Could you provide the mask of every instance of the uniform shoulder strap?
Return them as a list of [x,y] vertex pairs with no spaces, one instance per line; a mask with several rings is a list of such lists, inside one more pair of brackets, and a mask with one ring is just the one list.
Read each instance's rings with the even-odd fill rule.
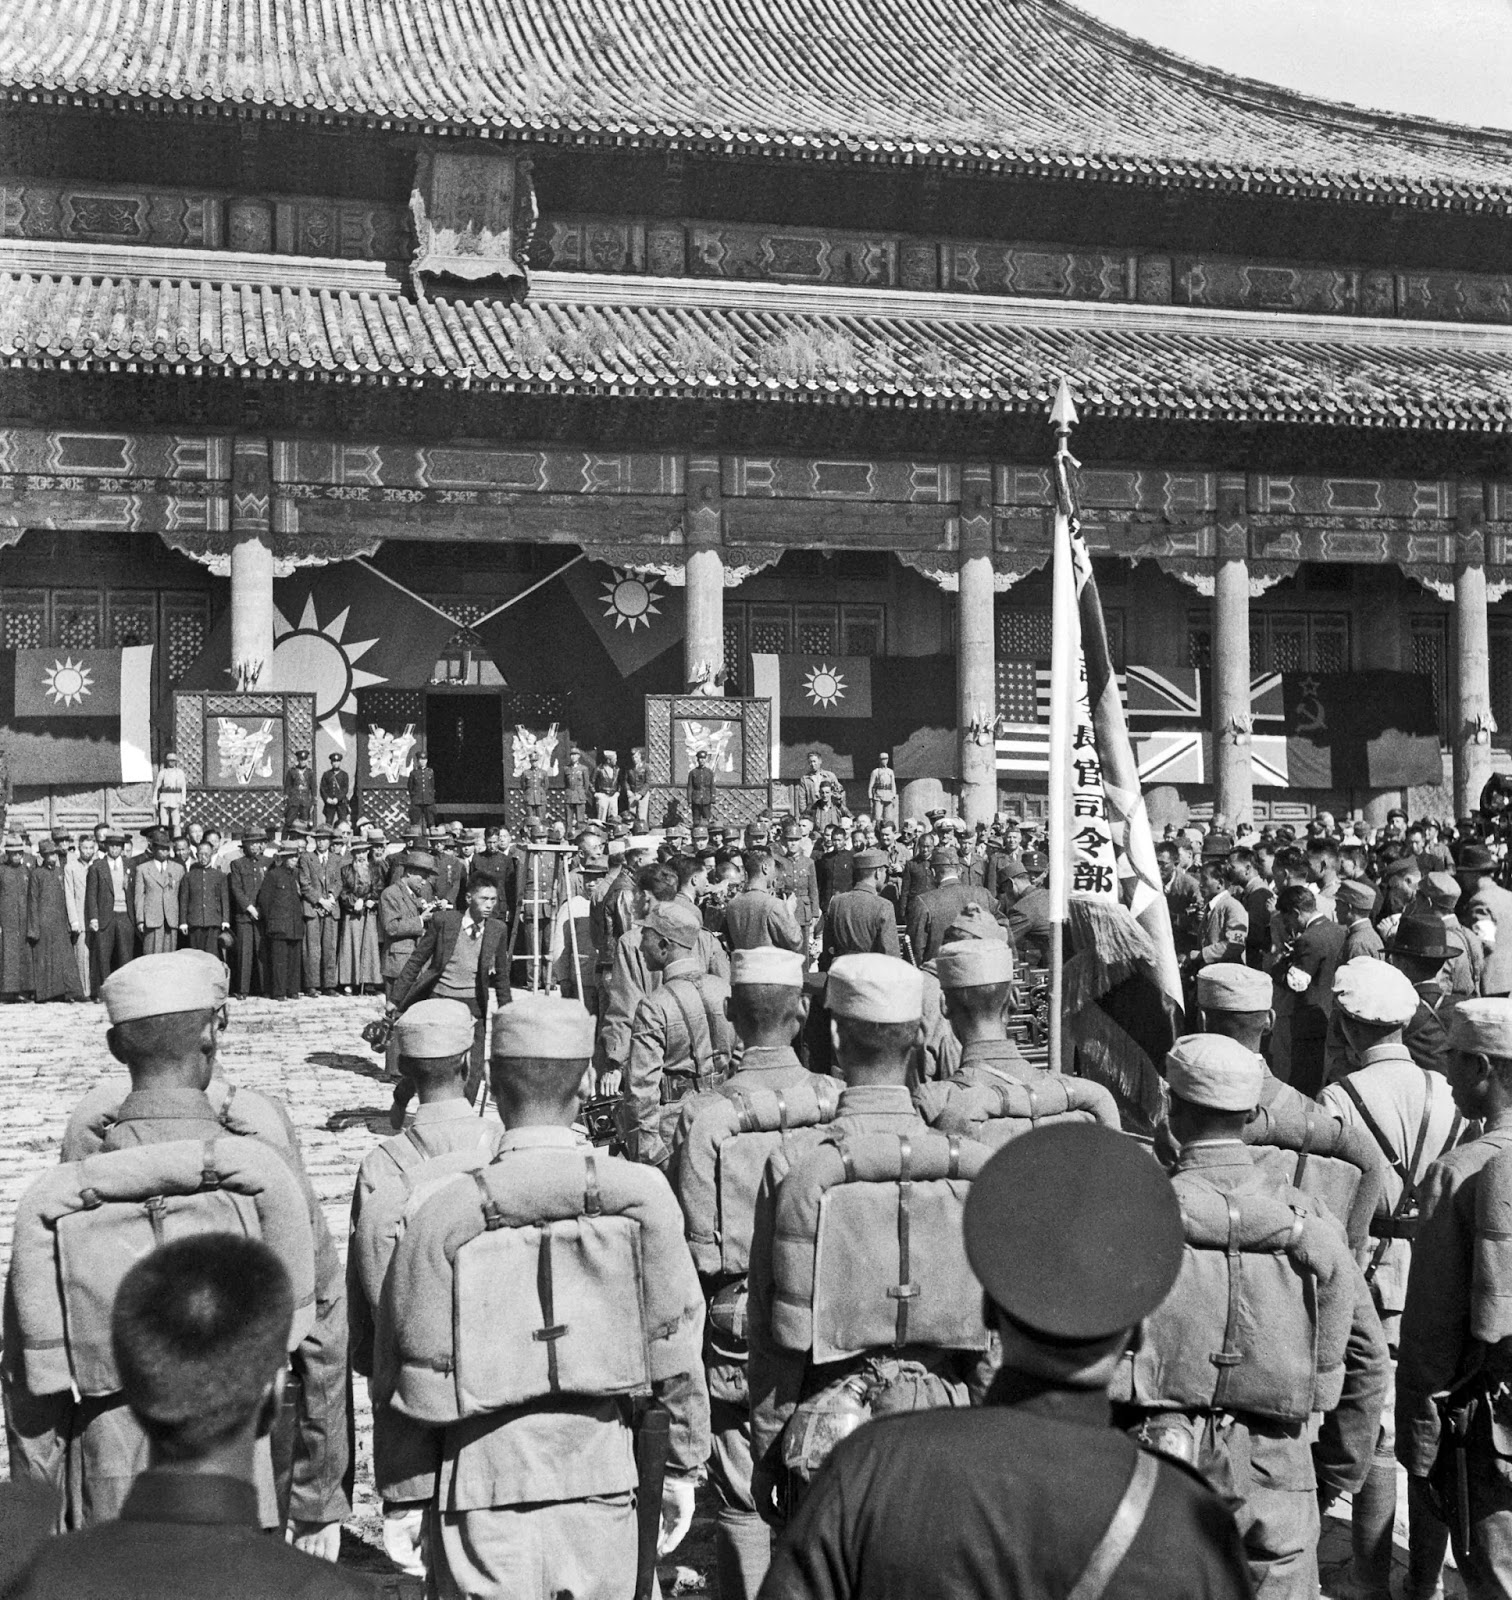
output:
[[1130,1480],[1102,1537],[1095,1548],[1081,1576],[1069,1593],[1067,1600],[1099,1600],[1124,1559],[1143,1525],[1158,1480],[1158,1465],[1153,1455],[1138,1449]]
[[[1403,1183],[1404,1191],[1412,1187],[1412,1167],[1397,1156],[1389,1140],[1368,1107],[1348,1074],[1338,1079],[1339,1086],[1352,1102],[1366,1128],[1378,1145],[1387,1162],[1397,1173]],[[1419,1154],[1431,1107],[1431,1096],[1425,1103],[1424,1117],[1419,1140]]]

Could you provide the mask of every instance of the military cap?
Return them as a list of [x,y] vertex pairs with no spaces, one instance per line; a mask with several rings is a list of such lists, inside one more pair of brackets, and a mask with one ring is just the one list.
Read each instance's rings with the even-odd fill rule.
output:
[[1504,1059],[1512,1056],[1512,997],[1472,997],[1460,1001],[1449,1015],[1448,1046],[1454,1050]]
[[519,995],[497,1010],[492,1023],[491,1050],[492,1057],[521,1057],[578,1062],[591,1060],[595,1043],[594,1019],[578,999],[528,993]]
[[1446,960],[1455,954],[1455,947],[1450,945],[1445,926],[1437,917],[1425,915],[1414,915],[1401,917],[1391,941],[1390,953],[1429,959]]
[[940,845],[933,849],[930,855],[930,867],[954,867],[960,865],[960,858],[954,847],[946,845]]
[[147,840],[150,847],[168,847],[171,842],[171,837],[167,828],[158,825],[142,830],[143,837]]
[[242,834],[240,838],[241,844],[245,845],[249,843],[258,844],[266,842],[268,833],[262,829],[249,829]]
[[1209,1033],[1179,1037],[1166,1056],[1164,1074],[1171,1092],[1196,1105],[1219,1111],[1248,1111],[1258,1107],[1265,1068],[1260,1057],[1235,1040]]
[[1008,942],[1007,930],[984,908],[974,903],[963,906],[946,930],[943,943],[947,945],[967,941],[989,941],[1004,944]]
[[1374,906],[1376,898],[1376,891],[1373,885],[1363,880],[1340,880],[1334,891],[1335,900],[1353,912],[1363,915],[1368,914]]
[[1012,982],[1014,969],[1012,948],[1006,943],[985,939],[969,939],[944,945],[936,956],[936,973],[943,990],[955,990],[1004,984]]
[[332,753],[328,759],[329,764],[340,764],[344,757],[339,753]]
[[307,749],[296,749],[294,753],[296,761],[301,760],[308,759],[311,752]]
[[37,846],[38,853],[43,856],[55,856],[58,852],[58,847],[51,834],[43,834],[39,840]]
[[923,978],[918,969],[897,958],[879,954],[855,954],[838,957],[831,966],[826,987],[827,1006],[831,1016],[882,1023],[918,1022],[921,1018],[923,1007]]
[[602,752],[602,758],[605,763],[616,761],[617,757],[617,753],[614,749],[606,748]]
[[1384,866],[1382,870],[1382,881],[1388,882],[1412,872],[1421,870],[1417,856],[1408,854],[1397,858]]
[[1451,910],[1456,906],[1461,896],[1460,886],[1450,872],[1437,870],[1427,874],[1419,890],[1434,908],[1443,911]]
[[209,953],[191,950],[144,955],[127,963],[105,979],[99,990],[111,1025],[154,1016],[215,1009],[225,1003],[228,989],[227,971],[223,963]]
[[410,851],[405,853],[402,864],[405,871],[433,874],[436,870],[436,863],[432,856],[424,852]]
[[[126,844],[127,840],[126,834],[119,830],[113,829],[106,833],[104,841],[107,844],[113,843]],[[7,839],[5,848],[21,848],[19,840],[13,847]]]
[[1462,846],[1457,862],[1457,871],[1493,872],[1497,866],[1497,860],[1493,851],[1482,843],[1473,842]]
[[933,824],[945,818],[947,814],[944,808],[937,808],[926,811],[925,815],[927,820]]
[[1273,1000],[1273,982],[1268,974],[1238,963],[1212,963],[1198,970],[1196,981],[1196,995],[1198,1006],[1205,1011],[1229,1013],[1248,1013],[1270,1010]]
[[394,1027],[394,1038],[401,1055],[419,1059],[455,1056],[471,1049],[474,1033],[474,1020],[467,1006],[460,1001],[434,998],[420,1001],[402,1013]]
[[285,844],[279,846],[276,853],[280,859],[287,858],[295,858],[303,853],[302,847],[296,844]]
[[791,818],[783,823],[782,832],[784,839],[794,839],[801,838],[803,833],[801,824],[798,819]]
[[1020,861],[1023,875],[1033,876],[1048,870],[1049,863],[1046,855],[1036,850],[1030,850],[1023,852]]
[[54,829],[51,834],[53,841],[60,844],[69,844],[73,843],[73,835],[65,829]]
[[1226,859],[1234,849],[1234,839],[1226,833],[1214,832],[1204,836],[1201,848],[1201,859],[1205,861],[1210,860]]
[[646,919],[646,925],[670,942],[682,948],[692,948],[703,925],[698,912],[686,900],[679,898],[654,906]]
[[1410,1021],[1418,1006],[1418,996],[1411,981],[1398,969],[1372,956],[1356,958],[1339,966],[1334,975],[1332,990],[1336,1008],[1354,1020],[1382,1027],[1403,1027]]
[[646,834],[633,834],[626,838],[625,847],[627,853],[653,851],[657,846],[658,841],[654,835]]
[[853,866],[856,873],[862,873],[888,868],[890,859],[884,851],[873,849],[866,849],[857,853],[854,858]]
[[804,977],[802,957],[798,953],[767,946],[733,951],[731,957],[731,986],[755,985],[802,988]]
[[1112,1130],[1089,1124],[1066,1124],[1035,1129],[1005,1145],[987,1162],[971,1185],[963,1216],[967,1258],[991,1301],[1016,1324],[1054,1341],[1082,1343],[1105,1339],[1140,1322],[1161,1303],[1175,1281],[1183,1258],[1184,1237],[1179,1204],[1166,1173],[1136,1142]]

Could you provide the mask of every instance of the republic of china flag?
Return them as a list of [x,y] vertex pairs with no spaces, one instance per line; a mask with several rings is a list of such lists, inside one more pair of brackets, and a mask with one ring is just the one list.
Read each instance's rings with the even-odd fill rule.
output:
[[0,651],[0,739],[14,784],[43,786],[74,784],[109,785],[151,782],[152,645],[112,649],[29,649]]

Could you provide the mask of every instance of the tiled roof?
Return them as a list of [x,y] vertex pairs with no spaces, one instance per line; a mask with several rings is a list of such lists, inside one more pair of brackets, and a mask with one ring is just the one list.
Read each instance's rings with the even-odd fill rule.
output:
[[1068,305],[1017,299],[647,279],[538,274],[528,303],[406,297],[380,265],[183,252],[145,262],[149,252],[0,243],[0,363],[395,384],[457,384],[500,391],[658,397],[702,397],[927,409],[1043,412],[1058,375],[1067,374],[1083,403],[1100,414],[1150,418],[1316,423],[1503,433],[1512,430],[1512,330],[1131,306]]
[[237,108],[448,131],[686,146],[878,161],[925,161],[1148,184],[1171,183],[1503,211],[1512,207],[1512,136],[1357,111],[1223,74],[1130,39],[1059,0],[650,0],[615,7],[585,0],[61,0],[0,0],[0,85],[25,98],[154,104],[171,110]]

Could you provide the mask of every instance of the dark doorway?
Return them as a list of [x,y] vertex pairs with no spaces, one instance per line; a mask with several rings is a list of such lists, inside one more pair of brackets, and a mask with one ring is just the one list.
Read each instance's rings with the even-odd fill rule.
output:
[[429,693],[426,698],[426,742],[428,758],[436,776],[437,801],[440,806],[501,806],[504,796],[502,704],[498,694]]

